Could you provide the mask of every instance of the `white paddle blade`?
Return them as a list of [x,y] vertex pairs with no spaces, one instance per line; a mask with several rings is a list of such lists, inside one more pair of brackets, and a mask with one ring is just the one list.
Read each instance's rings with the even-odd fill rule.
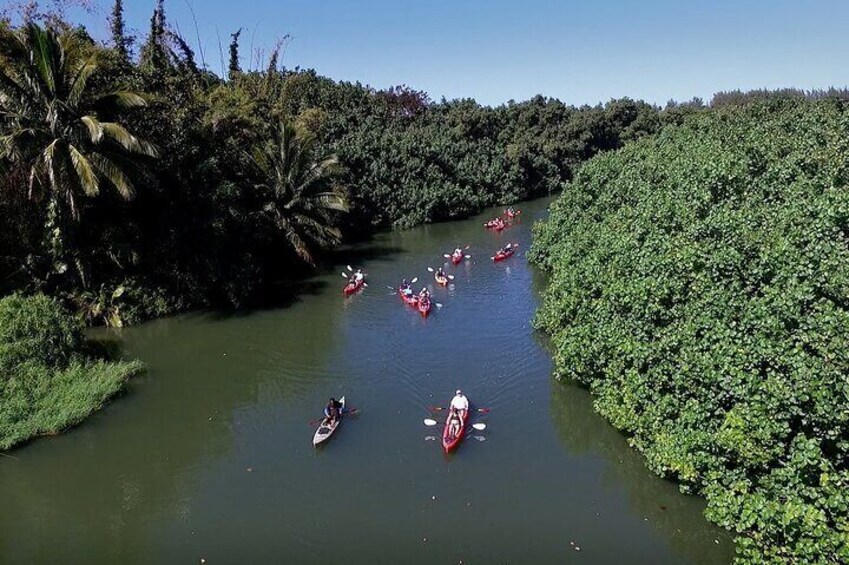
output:
[[471,426],[476,430],[481,431],[485,430],[487,426],[486,425],[485,423],[475,423]]
[[451,258],[451,255],[446,253],[447,254],[443,254],[443,257],[447,258]]
[[435,420],[431,419],[427,418],[429,419],[424,419],[423,421],[426,426],[434,426],[438,424],[439,423]]
[[432,273],[433,271],[434,273],[434,269],[431,267],[427,267],[427,270]]
[[466,254],[464,258],[467,260],[471,259],[471,255]]
[[472,436],[472,438],[480,442],[486,441],[486,438],[483,436]]
[[342,271],[341,276],[344,278],[348,279],[349,277],[349,275],[347,273],[343,272]]
[[410,282],[411,284],[415,284],[418,280],[418,277],[414,277]]
[[347,265],[347,269],[350,271],[353,271],[352,267],[349,265]]
[[441,309],[443,306],[443,304],[439,303],[434,303],[435,306],[439,309]]
[[453,275],[447,275],[447,278],[450,280],[454,280],[455,278],[455,276]]

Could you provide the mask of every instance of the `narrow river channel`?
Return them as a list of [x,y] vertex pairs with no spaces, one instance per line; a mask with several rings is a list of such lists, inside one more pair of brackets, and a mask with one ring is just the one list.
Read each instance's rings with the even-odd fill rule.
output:
[[[704,501],[679,494],[676,486],[653,476],[621,436],[592,410],[592,399],[582,388],[554,381],[545,342],[529,325],[545,280],[526,260],[532,221],[545,215],[549,198],[523,204],[522,220],[500,234],[484,230],[482,222],[498,210],[469,220],[383,234],[350,250],[344,261],[363,265],[370,286],[360,294],[344,299],[340,267],[306,282],[303,294],[285,307],[245,313],[200,313],[155,321],[116,333],[126,354],[146,361],[150,370],[131,384],[127,393],[79,427],[61,436],[35,441],[0,460],[0,563],[229,563],[356,564],[729,563],[733,556],[732,538],[703,519]],[[444,456],[435,429],[424,426],[431,405],[446,405],[459,386],[477,406],[492,409],[476,418],[488,428],[467,438],[451,456]],[[405,276],[432,284],[427,268],[445,262],[441,255],[459,244],[470,245],[471,261],[447,270],[457,276],[450,288],[433,287],[434,299],[442,305],[425,320],[387,288]],[[315,450],[309,421],[317,417],[329,396],[343,396],[362,413],[348,419],[324,447]],[[521,254],[496,264],[489,257],[507,241],[519,242]]]

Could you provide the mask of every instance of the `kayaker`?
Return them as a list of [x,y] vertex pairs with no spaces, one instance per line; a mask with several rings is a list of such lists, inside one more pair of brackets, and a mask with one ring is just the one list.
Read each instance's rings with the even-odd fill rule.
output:
[[420,292],[419,295],[419,301],[423,301],[430,298],[430,294],[427,288],[428,287],[423,287]]
[[438,267],[436,273],[435,272],[435,277],[442,279],[446,279],[446,276],[442,268],[443,267]]
[[453,255],[457,257],[462,257],[463,255],[463,250],[459,247],[454,250]]
[[334,397],[331,397],[329,401],[324,410],[325,418],[326,423],[332,423],[336,421],[341,414],[343,406],[341,402],[337,401]]
[[450,403],[450,409],[455,410],[458,412],[461,418],[465,419],[467,413],[469,409],[469,402],[467,398],[459,388],[455,394]]
[[514,246],[510,243],[509,242],[506,246],[501,249],[501,253],[507,255],[505,254],[509,254],[512,250]]
[[448,430],[448,434],[450,439],[455,439],[460,432],[461,424],[461,419],[459,414],[457,410],[452,407],[449,415],[448,422],[449,425]]
[[361,269],[357,269],[356,273],[354,275],[354,281],[358,283],[362,281],[363,280],[365,275],[362,273]]
[[413,292],[412,288],[405,278],[404,278],[399,288],[402,294],[407,297],[412,296]]

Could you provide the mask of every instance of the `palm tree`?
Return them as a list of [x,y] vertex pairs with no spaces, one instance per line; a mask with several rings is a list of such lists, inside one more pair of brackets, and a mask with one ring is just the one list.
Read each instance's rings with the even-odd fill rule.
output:
[[75,251],[66,235],[80,219],[80,205],[83,198],[96,196],[104,182],[115,188],[123,199],[131,199],[135,193],[126,168],[140,156],[156,157],[157,151],[153,145],[138,138],[117,122],[105,120],[121,109],[146,105],[143,95],[131,91],[93,92],[87,86],[101,65],[100,54],[91,44],[72,31],[59,32],[30,23],[16,29],[0,28],[0,161],[26,172],[30,197],[47,196],[48,244],[56,268],[64,271],[67,254]]
[[248,156],[255,182],[254,186],[261,200],[261,209],[285,235],[290,245],[300,258],[311,265],[315,265],[314,252],[315,247],[326,247],[340,243],[341,233],[336,224],[340,214],[348,211],[348,203],[344,189],[334,183],[334,178],[341,170],[337,157],[332,155],[315,158],[315,139],[311,136],[298,134],[292,126],[282,121],[271,142],[257,145]]

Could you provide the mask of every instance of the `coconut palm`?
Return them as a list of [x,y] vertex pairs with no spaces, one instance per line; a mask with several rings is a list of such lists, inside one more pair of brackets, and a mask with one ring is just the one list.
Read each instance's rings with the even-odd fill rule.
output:
[[79,220],[82,198],[97,196],[103,184],[111,186],[125,199],[133,198],[134,188],[126,167],[140,156],[156,157],[156,148],[151,144],[138,138],[116,121],[106,121],[120,109],[146,105],[141,94],[129,91],[95,92],[88,86],[101,65],[99,51],[74,32],[49,29],[30,23],[16,29],[0,28],[0,160],[25,172],[31,197],[47,196],[48,238],[57,267],[65,262],[66,231]]
[[254,186],[261,200],[261,209],[285,235],[290,245],[300,258],[311,265],[315,264],[314,254],[316,247],[326,247],[337,244],[341,239],[341,233],[337,226],[339,215],[348,211],[348,204],[344,189],[334,183],[334,178],[340,171],[338,159],[332,155],[315,158],[315,139],[308,135],[299,135],[291,125],[281,123],[271,142],[257,145],[248,156],[253,170]]

